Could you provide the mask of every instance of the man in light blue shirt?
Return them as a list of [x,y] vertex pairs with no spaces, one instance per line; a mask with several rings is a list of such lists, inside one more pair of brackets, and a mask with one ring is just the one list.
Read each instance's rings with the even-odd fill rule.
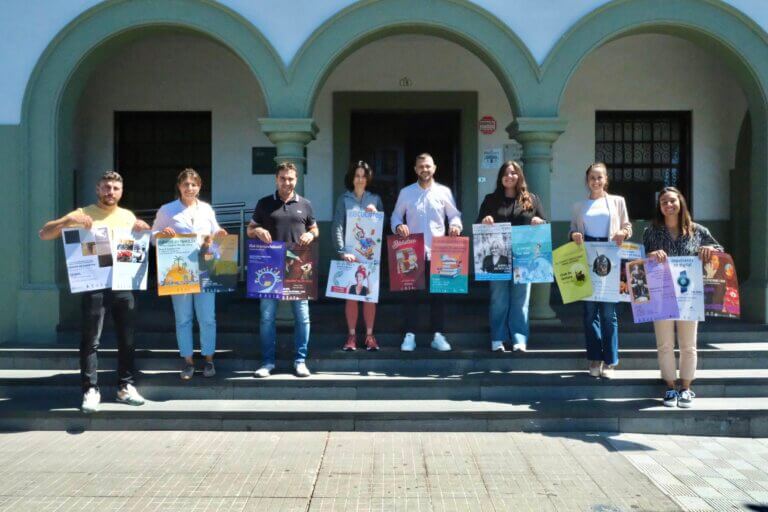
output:
[[[417,176],[417,181],[401,190],[391,217],[391,229],[397,234],[404,237],[412,233],[424,233],[425,255],[427,260],[425,273],[429,275],[432,240],[434,236],[445,236],[445,218],[449,225],[448,236],[459,236],[463,228],[461,217],[450,188],[435,182],[434,177],[437,168],[431,155],[426,152],[416,156],[414,170]],[[426,293],[429,298],[431,325],[434,331],[434,336],[431,344],[432,348],[441,351],[448,351],[452,348],[442,333],[444,326],[444,296],[440,294],[429,294],[428,290],[407,292],[407,299],[402,302],[402,315],[405,334],[400,350],[412,352],[415,348],[415,335],[417,316],[417,301]]]

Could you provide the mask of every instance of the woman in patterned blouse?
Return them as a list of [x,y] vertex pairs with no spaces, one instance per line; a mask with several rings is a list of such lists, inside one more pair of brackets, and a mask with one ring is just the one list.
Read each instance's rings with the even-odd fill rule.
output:
[[[665,261],[668,256],[699,256],[703,263],[708,262],[714,250],[722,250],[722,246],[714,239],[707,228],[693,222],[684,197],[676,187],[664,187],[659,194],[653,224],[644,231],[643,240],[647,256],[659,262]],[[664,406],[690,408],[696,395],[689,387],[694,378],[697,361],[697,321],[673,320],[654,321],[659,363],[661,375],[668,388],[664,396]],[[680,349],[680,367],[679,392],[677,387],[674,349],[675,341],[675,325],[677,329],[678,343]]]

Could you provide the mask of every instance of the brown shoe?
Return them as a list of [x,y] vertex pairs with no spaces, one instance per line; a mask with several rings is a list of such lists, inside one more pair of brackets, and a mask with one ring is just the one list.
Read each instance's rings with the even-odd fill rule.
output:
[[380,350],[380,348],[374,335],[372,334],[368,334],[365,339],[365,342],[366,350],[371,351],[376,351]]
[[343,347],[344,352],[345,351],[355,351],[356,349],[356,335],[354,334],[350,334],[347,339]]

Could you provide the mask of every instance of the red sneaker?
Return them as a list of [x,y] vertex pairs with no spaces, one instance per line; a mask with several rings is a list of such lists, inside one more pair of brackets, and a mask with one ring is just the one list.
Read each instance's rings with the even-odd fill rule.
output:
[[365,341],[366,350],[371,351],[376,351],[380,350],[380,348],[378,344],[376,339],[373,334],[370,334],[366,336]]
[[356,335],[352,334],[350,334],[347,339],[343,347],[344,352],[345,351],[355,351],[356,349]]

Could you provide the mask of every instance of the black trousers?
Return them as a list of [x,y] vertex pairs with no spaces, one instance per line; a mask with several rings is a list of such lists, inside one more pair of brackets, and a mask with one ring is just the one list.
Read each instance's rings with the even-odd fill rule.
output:
[[83,392],[91,388],[98,388],[97,378],[98,364],[97,354],[101,336],[106,309],[110,308],[116,332],[118,353],[118,378],[120,387],[134,383],[134,343],[135,301],[132,291],[100,290],[83,294],[82,301],[82,334],[80,346],[80,359],[81,381]]
[[444,332],[444,328],[445,294],[429,294],[429,279],[431,262],[427,261],[425,265],[426,280],[427,282],[426,290],[421,290],[405,292],[402,295],[401,309],[402,329],[405,332],[415,333],[418,327],[418,321],[421,316],[419,313],[419,302],[427,297],[427,304],[430,310],[429,314],[430,322],[428,329],[434,332]]

